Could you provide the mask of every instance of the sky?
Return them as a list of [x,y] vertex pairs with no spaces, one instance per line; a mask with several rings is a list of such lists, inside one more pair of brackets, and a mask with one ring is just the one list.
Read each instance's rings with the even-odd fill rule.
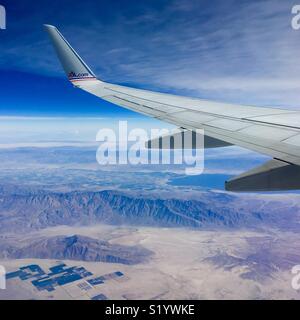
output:
[[131,0],[65,1],[0,0],[7,10],[7,30],[0,30],[0,86],[1,90],[0,115],[41,116],[57,115],[55,116],[135,116],[131,112],[123,110],[88,94],[72,87],[67,81],[48,38],[42,27],[44,23],[53,24],[59,29],[99,78],[106,81],[165,92],[236,103],[262,106],[286,107],[300,109],[300,66],[298,62],[300,49],[300,31],[296,31],[291,28],[291,9],[295,2],[287,0],[246,1],[240,0],[212,1],[200,0],[151,0],[135,1]]
[[[5,6],[7,14],[7,29],[0,32],[0,148],[38,147],[95,146],[96,133],[102,128],[116,128],[119,120],[128,120],[131,128],[171,128],[168,125],[113,105],[72,86],[67,80],[42,24],[55,25],[94,72],[101,80],[134,87],[218,101],[249,105],[289,108],[300,110],[300,66],[298,62],[300,49],[300,32],[291,28],[291,10],[296,1],[284,0],[247,1],[243,0],[142,0],[88,0],[82,1],[72,0],[38,0],[0,0],[0,4]],[[267,157],[236,147],[205,151],[206,160],[214,165],[205,172],[224,174],[236,174],[266,161]]]

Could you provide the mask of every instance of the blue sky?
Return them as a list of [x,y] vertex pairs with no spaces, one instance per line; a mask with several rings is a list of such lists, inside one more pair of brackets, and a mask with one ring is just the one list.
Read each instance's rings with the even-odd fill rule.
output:
[[0,30],[0,65],[1,75],[0,82],[1,90],[0,115],[96,115],[100,116],[104,114],[129,116],[134,114],[113,106],[72,87],[65,79],[61,68],[42,26],[43,23],[55,24],[94,71],[103,80],[162,91],[246,104],[300,108],[300,66],[298,62],[300,49],[300,33],[291,28],[291,11],[294,1],[235,1],[231,0],[221,1],[192,0],[148,1],[119,0],[109,1],[73,0],[53,1],[6,1],[2,0],[0,4],[5,5],[7,12],[7,30]]

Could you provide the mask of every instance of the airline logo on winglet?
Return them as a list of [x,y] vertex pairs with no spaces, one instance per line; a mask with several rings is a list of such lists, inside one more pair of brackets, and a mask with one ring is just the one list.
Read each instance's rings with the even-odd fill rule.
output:
[[93,76],[92,76],[88,73],[77,73],[76,75],[76,73],[72,71],[68,74],[68,79],[71,81],[75,81],[90,80],[97,79]]

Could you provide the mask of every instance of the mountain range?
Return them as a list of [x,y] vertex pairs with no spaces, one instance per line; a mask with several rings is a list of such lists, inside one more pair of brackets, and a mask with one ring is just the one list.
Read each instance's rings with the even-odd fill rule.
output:
[[152,255],[151,251],[139,246],[128,246],[112,244],[106,241],[94,239],[89,237],[78,235],[74,235],[72,236],[61,236],[45,237],[32,241],[28,244],[19,244],[17,245],[2,243],[0,247],[0,257],[4,257],[12,259],[30,258],[47,259],[62,259],[88,261],[98,261],[112,263],[117,263],[129,265],[136,264],[143,262]]
[[262,197],[254,200],[250,197],[238,197],[224,193],[216,193],[210,192],[199,194],[198,200],[188,200],[177,198],[161,198],[157,196],[138,195],[110,190],[95,192],[46,193],[40,192],[13,192],[3,192],[0,197],[0,232],[26,232],[30,230],[36,230],[54,226],[66,225],[70,226],[81,225],[89,225],[100,223],[115,225],[132,225],[164,227],[221,228],[250,228],[271,227],[285,229],[294,229],[299,230],[299,219],[300,207],[297,202],[278,200],[264,200]]

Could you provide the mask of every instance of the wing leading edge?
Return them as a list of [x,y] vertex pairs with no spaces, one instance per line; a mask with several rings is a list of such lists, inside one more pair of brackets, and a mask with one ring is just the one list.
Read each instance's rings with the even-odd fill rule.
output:
[[105,100],[120,106],[158,119],[188,130],[204,129],[208,148],[210,146],[220,147],[228,145],[237,145],[269,156],[275,159],[262,166],[248,172],[225,183],[226,190],[235,191],[266,191],[300,189],[300,179],[298,179],[300,170],[300,112],[281,109],[235,105],[160,93],[111,84],[99,80],[62,35],[54,26],[44,25],[50,37],[57,54],[67,76],[74,86],[82,89]]

